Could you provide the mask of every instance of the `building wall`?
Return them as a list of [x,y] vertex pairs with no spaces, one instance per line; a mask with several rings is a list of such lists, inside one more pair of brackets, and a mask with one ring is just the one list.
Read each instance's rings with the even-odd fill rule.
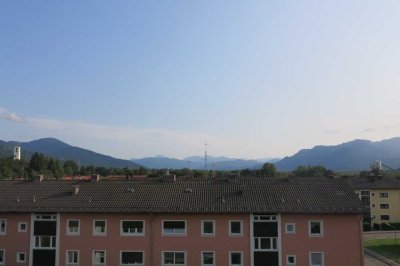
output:
[[[375,223],[379,224],[384,223],[400,223],[400,189],[366,189],[364,190],[355,190],[355,192],[361,199],[361,191],[370,191],[370,200],[371,204],[370,204],[372,220],[371,221],[372,225]],[[389,209],[382,209],[380,204],[389,204]],[[382,220],[380,215],[389,215],[389,220]],[[389,193],[387,198],[380,196],[380,193]]]
[[[119,265],[120,255],[120,250],[144,251],[145,259],[145,264],[154,266],[161,265],[162,257],[162,251],[186,251],[186,265],[195,266],[201,266],[201,251],[214,251],[215,255],[216,265],[229,265],[229,251],[239,251],[243,252],[243,260],[245,266],[250,266],[250,215],[152,215],[104,215],[82,214],[62,214],[60,221],[60,265],[64,265],[65,261],[66,250],[80,250],[80,265],[91,265],[92,255],[92,250],[106,250],[106,259],[107,265]],[[145,236],[120,236],[120,220],[145,220]],[[186,236],[162,236],[162,220],[186,220],[186,225],[187,229]],[[201,232],[201,220],[215,220],[215,237],[202,237]],[[107,236],[93,236],[92,230],[93,220],[107,220]],[[239,237],[237,236],[229,236],[229,220],[243,220],[243,235]],[[67,219],[80,220],[80,236],[68,236],[66,233]]]
[[[0,213],[0,220],[6,220],[6,235],[0,235],[0,249],[5,249],[5,265],[19,265],[21,266],[28,265],[29,257],[30,238],[31,218],[31,214],[8,214]],[[26,263],[17,263],[17,252],[24,252],[26,255]],[[27,227],[26,232],[18,232],[18,223],[26,221]]]
[[[250,249],[250,215],[246,214],[240,215],[125,215],[78,214],[60,214],[59,265],[65,265],[66,259],[66,250],[79,250],[80,258],[80,265],[92,265],[92,250],[106,250],[106,265],[119,265],[120,259],[120,251],[144,251],[145,265],[158,266],[162,264],[162,251],[186,251],[186,266],[201,266],[201,251],[215,251],[216,265],[229,265],[229,251],[242,251],[244,266],[251,266]],[[362,265],[362,248],[361,215],[281,215],[281,248],[282,265],[286,265],[286,255],[296,255],[296,265],[309,265],[309,252],[324,252],[325,265],[357,266]],[[0,249],[6,249],[6,265],[28,265],[31,221],[31,214],[0,214],[0,219],[7,219],[7,230],[6,235],[0,235]],[[121,220],[145,220],[145,236],[120,236],[120,228]],[[162,236],[162,220],[186,220],[186,236]],[[323,222],[323,237],[310,237],[308,225],[309,220],[319,220]],[[204,237],[201,233],[201,220],[215,220],[215,237]],[[106,236],[93,236],[93,220],[107,220],[107,231]],[[229,220],[242,220],[243,236],[229,236]],[[80,234],[76,236],[67,235],[67,223],[68,219],[80,221]],[[26,252],[26,263],[16,264],[16,252]],[[287,234],[284,229],[286,223],[295,223],[295,234]],[[27,232],[18,233],[18,222],[27,222]]]
[[[324,252],[324,257],[325,265],[359,266],[363,265],[362,234],[362,230],[361,226],[362,216],[358,215],[282,215],[281,220],[282,224],[281,229],[282,253],[282,265],[286,265],[286,255],[296,255],[296,265],[309,265],[309,252]],[[309,220],[322,221],[323,227],[323,235],[318,237],[314,236],[309,236]],[[295,223],[295,234],[287,234],[285,231],[285,223]]]

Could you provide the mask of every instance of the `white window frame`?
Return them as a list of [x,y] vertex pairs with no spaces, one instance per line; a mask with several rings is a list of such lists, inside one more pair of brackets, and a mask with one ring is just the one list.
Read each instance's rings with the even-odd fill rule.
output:
[[[101,266],[106,265],[106,262],[107,254],[106,250],[93,250],[92,253],[92,266]],[[104,263],[95,263],[95,253],[97,252],[103,252],[104,254]]]
[[[107,220],[105,219],[94,219],[92,225],[92,232],[93,236],[107,236]],[[95,229],[95,223],[98,221],[104,221],[105,223],[105,225],[104,232],[96,232]]]
[[[288,234],[295,234],[296,232],[296,224],[294,223],[285,223],[285,233]],[[288,226],[293,226],[293,230],[292,231],[288,230]]]
[[[229,220],[229,236],[239,237],[243,236],[243,220]],[[232,233],[232,227],[231,229],[232,222],[240,222],[240,233]]]
[[[296,264],[296,255],[287,255],[286,258],[286,262],[287,266],[295,266]],[[289,260],[290,257],[293,257],[294,259],[294,263],[290,263]]]
[[[309,252],[309,265],[312,266],[323,266],[325,265],[324,252],[316,252],[312,251],[314,252]],[[321,254],[322,258],[322,265],[312,264],[312,257],[311,259],[312,254]]]
[[[243,266],[243,262],[244,260],[243,255],[243,251],[229,251],[229,266]],[[241,264],[232,264],[232,255],[233,253],[237,253],[241,254]]]
[[[206,237],[214,237],[215,235],[215,230],[216,232],[215,227],[215,220],[201,220],[201,236]],[[213,233],[205,233],[204,230],[204,223],[207,222],[211,222],[213,225]]]
[[[201,251],[201,266],[215,266],[216,262],[215,251]],[[204,259],[203,261],[204,255],[204,253],[212,253],[213,255],[213,262],[215,263],[211,264],[204,264]]]
[[[120,261],[119,265],[122,266],[144,266],[145,264],[145,252],[142,250],[121,250],[120,253]],[[142,264],[123,264],[122,261],[122,253],[124,253],[125,252],[129,252],[142,253]]]
[[[68,219],[67,222],[66,231],[66,235],[72,235],[70,236],[76,235],[74,236],[80,235],[80,220],[78,219]],[[70,232],[69,222],[71,222],[72,221],[77,221],[78,223],[78,230],[77,232],[71,231]]]
[[277,215],[255,215],[253,218],[254,221],[261,221],[263,222],[268,221],[273,222],[277,221]]
[[[161,261],[161,265],[164,266],[186,266],[187,264],[187,256],[186,251],[175,251],[169,250],[165,250],[163,251],[162,252]],[[164,258],[165,260],[165,253],[184,253],[184,264],[174,264],[176,263],[171,264],[167,264],[163,263],[165,262]]]
[[[278,237],[254,237],[254,242],[255,240],[254,246],[254,250],[257,251],[278,251]],[[262,246],[262,240],[268,240],[270,244],[270,248],[268,249],[263,249]],[[257,246],[256,244],[257,241]],[[275,246],[274,244],[275,241]]]
[[[185,220],[162,220],[161,227],[163,236],[186,236],[187,232],[187,221]],[[166,222],[184,222],[185,224],[185,228],[183,233],[166,233],[164,230],[164,223]]]
[[[380,209],[389,209],[390,208],[390,204],[388,203],[380,203]],[[383,206],[387,206],[387,208],[383,208]]]
[[379,192],[379,198],[388,198],[389,196],[389,192]]
[[1,231],[0,232],[0,235],[6,235],[7,231],[7,220],[5,219],[0,219],[0,231],[1,230],[1,224],[4,223],[4,231]]
[[[80,251],[78,250],[66,250],[65,257],[66,255],[66,265],[69,266],[77,266],[79,265],[80,257]],[[68,259],[69,259],[68,254],[70,252],[76,252],[77,254],[77,261],[78,261],[77,263],[69,262]]]
[[[322,237],[324,234],[324,230],[323,221],[321,220],[309,220],[308,223],[308,232],[310,237]],[[319,234],[313,233],[311,231],[311,223],[320,223],[320,232]]]
[[[123,236],[144,236],[145,234],[145,221],[143,220],[121,220],[120,223],[120,235]],[[137,232],[127,233],[123,232],[123,222],[141,222],[143,223],[143,227],[142,233],[135,233]]]
[[[26,222],[18,222],[18,232],[21,233],[27,232],[28,223]],[[22,229],[21,228],[22,225],[25,225],[25,229],[24,230]]]
[[[26,252],[17,252],[16,257],[16,262],[19,263],[26,263]],[[24,255],[24,260],[20,260],[20,255]]]
[[3,254],[3,261],[0,261],[0,265],[5,265],[5,261],[6,255],[5,249],[0,249],[0,253],[1,251]]

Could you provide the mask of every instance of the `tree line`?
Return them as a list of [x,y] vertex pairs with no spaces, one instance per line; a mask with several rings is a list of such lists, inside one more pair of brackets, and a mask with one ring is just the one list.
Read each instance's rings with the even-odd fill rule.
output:
[[326,169],[322,166],[300,166],[295,170],[291,172],[278,172],[273,164],[269,163],[265,163],[261,169],[248,169],[229,171],[220,170],[216,171],[209,170],[209,171],[191,169],[187,168],[179,169],[150,169],[142,167],[134,169],[132,168],[117,168],[97,167],[92,165],[88,166],[80,166],[76,161],[70,160],[63,161],[50,157],[48,157],[40,153],[34,153],[30,159],[13,160],[12,156],[0,158],[0,179],[19,178],[28,178],[39,175],[43,175],[49,178],[59,179],[65,176],[85,176],[94,174],[98,174],[102,176],[108,176],[112,175],[125,176],[143,175],[154,178],[161,177],[167,173],[174,174],[178,177],[188,177],[197,178],[212,177],[216,178],[237,177],[251,177],[274,178],[288,177],[292,176],[299,177],[330,177],[335,174],[333,171]]
[[96,167],[92,165],[88,166],[80,166],[76,161],[70,160],[63,161],[50,157],[48,157],[40,153],[34,153],[29,160],[23,158],[20,160],[15,160],[11,157],[6,157],[0,158],[0,179],[19,178],[28,178],[39,175],[43,175],[48,178],[53,178],[58,179],[67,176],[84,176],[94,174],[99,174],[103,176],[114,175],[131,175],[146,174],[146,169],[142,168],[137,169],[119,168]]

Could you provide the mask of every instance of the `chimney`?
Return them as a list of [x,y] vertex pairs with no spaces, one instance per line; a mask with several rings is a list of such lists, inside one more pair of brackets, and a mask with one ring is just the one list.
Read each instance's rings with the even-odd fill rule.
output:
[[33,179],[34,184],[35,183],[39,183],[43,181],[44,179],[44,175],[37,175],[39,176],[34,176]]
[[76,195],[79,193],[80,186],[79,185],[75,185],[73,189],[73,194]]
[[93,174],[91,177],[91,181],[94,182],[98,182],[100,178],[100,175],[96,174]]
[[176,175],[172,174],[167,174],[169,175],[164,175],[163,177],[163,181],[166,182],[175,182],[176,180]]

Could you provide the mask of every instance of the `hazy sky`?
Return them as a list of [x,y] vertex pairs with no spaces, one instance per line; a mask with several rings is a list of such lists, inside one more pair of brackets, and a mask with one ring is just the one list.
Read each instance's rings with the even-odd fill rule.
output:
[[209,154],[251,158],[258,158],[290,155],[302,148],[309,148],[315,145],[332,145],[358,138],[378,140],[400,135],[400,0],[270,1],[82,1],[6,1],[0,1],[0,139],[25,141],[49,136],[58,138],[70,144],[122,158],[142,157],[159,154],[178,158],[203,154],[206,133]]

